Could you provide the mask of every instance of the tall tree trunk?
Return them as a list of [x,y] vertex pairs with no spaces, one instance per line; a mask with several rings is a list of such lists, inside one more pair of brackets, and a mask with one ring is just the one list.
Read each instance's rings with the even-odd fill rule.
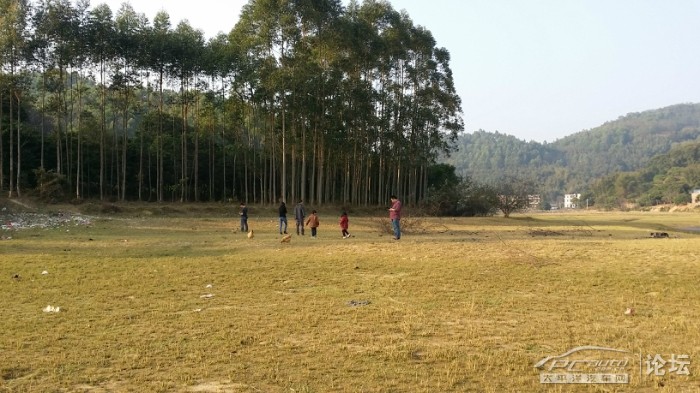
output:
[[[226,134],[226,125],[227,113],[225,99],[225,81],[222,76],[221,86],[222,85],[221,93],[222,111],[221,127],[222,147],[222,200],[225,201],[227,200],[227,166],[226,145],[227,145],[225,136]],[[235,181],[232,181],[232,198],[235,194]],[[235,164],[234,169],[235,171]]]
[[[4,191],[5,180],[4,177],[4,164],[5,160],[4,151],[3,132],[4,134],[3,127],[3,123],[4,122],[0,121],[0,191]],[[4,106],[3,101],[4,95],[5,97],[4,91],[0,85],[0,119],[4,118],[3,117],[3,110]]]
[[184,202],[187,197],[187,191],[188,183],[187,179],[188,173],[188,157],[187,134],[188,103],[187,90],[188,90],[187,81],[182,82],[183,87],[182,96],[182,124],[181,147],[181,185],[180,202]]
[[306,201],[307,196],[306,194],[308,185],[307,182],[307,148],[306,135],[307,131],[306,120],[301,125],[302,135],[301,142],[302,146],[301,157],[301,167],[300,196],[302,200]]
[[21,116],[22,102],[19,92],[14,92],[17,97],[17,182],[16,180],[15,185],[17,192],[17,198],[22,198],[22,180],[22,134],[20,130],[22,126],[22,120]]
[[195,97],[195,105],[193,117],[194,139],[193,165],[194,185],[193,189],[194,195],[194,199],[197,203],[200,201],[199,194],[199,136],[200,130],[198,129],[199,107],[199,99]]
[[56,149],[56,174],[62,174],[62,150],[61,145],[63,133],[65,130],[64,126],[65,120],[65,95],[64,91],[63,68],[62,64],[59,60],[59,90],[57,94],[58,96],[58,107],[56,116],[57,130],[55,137]]
[[78,114],[77,121],[77,146],[76,169],[75,192],[76,201],[81,199],[81,195],[82,159],[82,127],[81,123],[82,119],[82,101],[81,78],[78,78],[77,85]]
[[112,122],[111,126],[112,136],[111,163],[110,167],[109,192],[110,197],[114,197],[114,191],[117,190],[116,198],[119,198],[120,193],[119,188],[120,165],[118,129],[118,113],[114,113],[112,117]]
[[343,185],[343,193],[342,198],[344,206],[350,202],[350,193],[351,193],[350,189],[351,177],[350,162],[350,158],[349,154],[344,154],[344,163],[343,170],[344,168]]
[[143,196],[144,172],[144,135],[146,132],[146,126],[140,131],[139,146],[139,159],[138,182],[138,201],[143,201]]
[[128,86],[125,86],[124,95],[124,104],[122,118],[122,127],[123,131],[122,138],[121,173],[120,200],[125,202],[126,196],[126,189],[127,167],[128,136],[129,96]]
[[15,93],[17,100],[17,149],[17,168],[16,193],[18,198],[22,197],[21,196],[21,151],[22,153],[21,146],[21,94],[18,90]]
[[290,183],[291,193],[291,201],[296,202],[298,201],[298,196],[296,188],[297,187],[296,174],[296,160],[297,162],[296,155],[296,146],[293,145],[290,150],[290,156],[291,178]]
[[73,95],[73,68],[67,68],[68,78],[67,92],[68,98],[66,105],[67,126],[65,136],[65,170],[66,180],[69,187],[73,186],[73,167],[74,163],[73,161],[74,157],[73,150],[73,139],[75,131],[74,126],[74,111],[75,101]]
[[208,139],[207,137],[208,145],[208,165],[209,171],[208,182],[208,197],[209,201],[213,201],[214,199],[215,180],[216,170],[216,158],[213,139],[214,137],[212,133]]
[[107,95],[105,77],[105,65],[104,61],[101,61],[100,66],[100,76],[101,80],[100,95],[100,128],[99,151],[99,195],[101,202],[105,197],[106,157],[106,94]]
[[[286,169],[287,169],[286,162],[286,126],[285,122],[286,102],[285,93],[283,90],[282,101],[282,135],[281,156],[282,160],[281,177],[281,198],[286,201],[287,194]],[[274,128],[274,121],[273,126]]]
[[[45,108],[46,86],[46,70],[44,69],[42,73],[41,101],[41,130],[40,163],[40,167],[41,169],[45,168],[44,158],[45,156]],[[0,118],[2,117],[0,114]]]
[[316,190],[317,186],[316,181],[316,173],[318,146],[318,133],[317,122],[314,123],[312,153],[313,154],[312,161],[311,175],[310,177],[311,181],[309,194],[311,199],[310,203],[313,204],[317,201],[317,194]]
[[14,101],[13,92],[11,87],[8,95],[9,97],[9,190],[8,197],[11,198],[14,196],[15,181],[14,164]]
[[147,164],[148,184],[148,199],[147,199],[150,203],[153,199],[153,191],[154,189],[153,184],[152,173],[153,169],[152,165],[152,149],[148,149],[147,152],[148,164]]
[[325,150],[323,144],[323,139],[320,137],[317,146],[317,160],[318,164],[317,171],[317,180],[316,189],[317,193],[316,197],[316,201],[319,205],[324,203],[324,185],[325,163],[324,154]]
[[370,202],[370,199],[372,187],[372,170],[371,172],[372,164],[372,160],[371,155],[367,160],[367,164],[365,168],[365,183],[364,190],[365,188],[364,195],[364,206],[368,206]]
[[157,136],[156,149],[156,176],[157,202],[164,202],[163,188],[164,182],[163,176],[164,177],[163,171],[164,167],[163,163],[164,159],[163,132],[163,107],[164,103],[163,94],[163,80],[164,72],[162,68],[159,71],[159,92]]

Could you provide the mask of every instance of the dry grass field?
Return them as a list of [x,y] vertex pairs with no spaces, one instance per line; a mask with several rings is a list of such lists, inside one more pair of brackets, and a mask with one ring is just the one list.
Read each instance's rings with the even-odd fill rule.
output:
[[[135,214],[92,217],[89,225],[2,231],[0,243],[0,392],[607,392],[700,392],[700,234],[692,231],[700,225],[700,215],[691,213],[569,213],[517,215],[512,218],[405,219],[410,231],[398,242],[381,232],[383,217],[349,215],[351,239],[341,239],[335,212],[322,212],[318,239],[294,236],[289,244],[281,243],[272,209],[254,211],[249,224],[256,234],[252,240],[239,231],[234,209],[230,214],[175,215]],[[542,385],[536,361],[587,345],[630,350],[629,384]],[[646,375],[645,355],[688,355],[687,376],[665,366],[665,375]],[[656,231],[668,232],[669,238],[649,238]],[[42,312],[49,305],[61,308],[59,313]]]

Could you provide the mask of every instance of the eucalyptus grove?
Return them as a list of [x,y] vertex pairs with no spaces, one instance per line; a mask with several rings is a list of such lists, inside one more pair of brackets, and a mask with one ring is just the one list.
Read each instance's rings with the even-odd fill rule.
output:
[[[461,102],[454,88],[448,50],[438,47],[431,33],[385,1],[369,0],[343,7],[340,0],[250,0],[230,32],[205,41],[202,31],[182,20],[174,28],[166,11],[159,12],[152,21],[125,2],[115,14],[104,4],[90,9],[84,0],[75,5],[66,0],[0,0],[3,12],[0,18],[2,71],[0,83],[0,186],[39,188],[42,174],[52,173],[75,198],[164,201],[239,200],[254,203],[275,203],[280,199],[303,199],[313,204],[383,205],[390,194],[398,194],[408,203],[419,203],[427,194],[428,169],[440,154],[451,151],[456,134],[462,129]],[[19,129],[24,137],[22,144],[37,152],[23,161],[33,175],[20,176],[11,168],[20,161],[10,156],[19,152]],[[12,85],[11,79],[23,71],[34,83]],[[55,145],[54,151],[44,150],[44,138]],[[24,12],[12,14],[19,4]]]

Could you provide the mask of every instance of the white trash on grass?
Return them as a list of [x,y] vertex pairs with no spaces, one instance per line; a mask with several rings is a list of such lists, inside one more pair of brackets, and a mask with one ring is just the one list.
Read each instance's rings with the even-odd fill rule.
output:
[[56,306],[46,305],[48,306],[43,309],[43,312],[50,313],[56,313],[60,312],[60,307]]

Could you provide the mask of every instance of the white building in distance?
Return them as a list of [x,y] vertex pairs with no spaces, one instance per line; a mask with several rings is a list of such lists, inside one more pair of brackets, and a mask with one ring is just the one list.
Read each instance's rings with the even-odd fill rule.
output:
[[691,193],[691,203],[700,203],[700,189],[694,189]]
[[581,194],[565,194],[564,199],[564,208],[568,208],[573,209],[577,208],[580,200]]

